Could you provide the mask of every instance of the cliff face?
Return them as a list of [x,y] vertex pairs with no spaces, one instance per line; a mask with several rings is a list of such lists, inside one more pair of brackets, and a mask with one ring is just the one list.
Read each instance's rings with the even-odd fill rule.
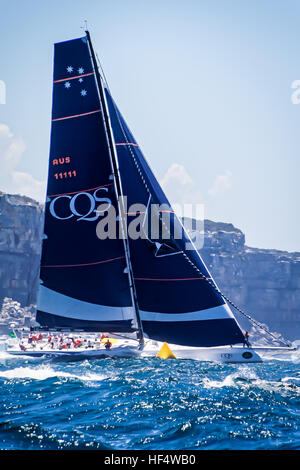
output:
[[[277,331],[290,340],[300,339],[300,253],[291,253],[274,250],[266,250],[246,247],[244,234],[231,224],[219,223],[205,220],[204,227],[204,245],[200,252],[206,264],[222,292],[241,308],[259,321],[268,325],[270,329]],[[43,220],[43,207],[35,201],[26,197],[4,194],[0,192],[0,304],[7,297],[19,302],[25,307],[35,303],[37,294],[40,252]],[[3,315],[5,309],[6,321],[9,309],[5,307],[2,311]],[[237,318],[243,325],[243,317],[237,314]]]
[[9,297],[18,301],[23,305],[28,305],[35,302],[36,298],[41,241],[41,237],[43,216],[43,207],[35,201],[29,198],[21,196],[5,194],[0,192],[0,301],[5,297]]

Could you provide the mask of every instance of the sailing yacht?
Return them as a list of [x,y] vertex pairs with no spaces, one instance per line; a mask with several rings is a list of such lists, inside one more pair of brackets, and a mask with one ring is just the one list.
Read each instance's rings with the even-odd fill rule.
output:
[[[105,332],[118,339],[111,349],[85,349],[85,355],[132,356],[156,356],[163,343],[167,343],[177,358],[227,362],[261,362],[259,354],[248,346],[241,328],[187,233],[174,211],[148,164],[139,145],[129,129],[112,96],[96,57],[89,32],[82,37],[55,44],[54,61],[52,119],[48,178],[40,272],[40,280],[35,329],[86,334]],[[151,217],[160,222],[166,212],[170,222],[165,238],[160,232],[154,237],[146,231],[146,225]],[[99,236],[105,215],[114,207],[116,231],[121,236]],[[136,238],[128,236],[130,222],[139,216],[144,235]],[[82,354],[82,351],[14,351],[20,354]],[[150,217],[150,210],[153,206],[156,210]]]

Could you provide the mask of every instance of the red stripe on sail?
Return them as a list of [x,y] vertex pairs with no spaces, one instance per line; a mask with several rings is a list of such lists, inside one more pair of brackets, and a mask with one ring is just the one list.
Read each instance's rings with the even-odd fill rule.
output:
[[134,280],[141,281],[168,281],[166,282],[173,281],[186,281],[195,280],[199,280],[212,279],[209,277],[198,277],[196,278],[169,278],[165,279],[159,278],[134,278]]
[[58,118],[52,119],[52,121],[57,121],[73,118],[89,115],[94,113],[101,112],[101,109],[99,109],[97,110],[85,113],[74,115]]
[[69,77],[53,81],[55,82],[53,83],[57,83],[60,82],[74,79],[83,77],[87,76],[94,75],[94,73],[86,73],[88,74],[84,74],[76,76]]
[[96,262],[81,264],[63,265],[46,265],[40,267],[42,268],[59,268],[78,267],[83,267],[88,266],[97,265],[110,262],[121,259],[125,258],[125,256],[120,256],[122,257],[118,257],[110,259],[100,261]]
[[127,145],[138,146],[138,144],[134,143],[126,142],[124,143],[115,143],[116,146]]
[[86,192],[98,189],[103,187],[107,187],[113,185],[113,183],[111,183],[109,184],[103,185],[96,187],[82,190],[78,191],[71,192],[58,194],[48,195],[46,196],[49,197],[53,197],[66,195],[73,194],[77,194],[82,192]]

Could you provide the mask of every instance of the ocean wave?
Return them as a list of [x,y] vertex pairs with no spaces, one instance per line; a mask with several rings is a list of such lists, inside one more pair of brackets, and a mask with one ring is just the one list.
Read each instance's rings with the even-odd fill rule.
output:
[[204,363],[196,361],[163,361],[154,359],[86,360],[74,363],[58,363],[51,360],[37,362],[18,360],[19,362],[3,361],[0,365],[0,379],[2,390],[0,398],[0,437],[2,448],[19,449],[103,449],[206,449],[290,449],[299,448],[299,407],[300,379],[299,369],[295,364],[275,362],[248,365]]

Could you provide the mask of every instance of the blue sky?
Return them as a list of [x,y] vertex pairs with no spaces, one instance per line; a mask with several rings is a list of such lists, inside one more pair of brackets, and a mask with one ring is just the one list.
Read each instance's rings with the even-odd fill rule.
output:
[[300,106],[291,102],[293,80],[300,80],[300,1],[254,0],[187,0],[183,1],[91,0],[25,0],[0,0],[0,78],[6,85],[6,104],[0,104],[0,190],[21,193],[43,199],[48,163],[52,83],[53,43],[84,35],[81,28],[87,19],[94,46],[102,62],[112,93],[154,172],[172,201],[204,203],[204,217],[218,221],[231,222],[245,232],[247,245],[256,247],[300,251],[299,236],[299,192]]

